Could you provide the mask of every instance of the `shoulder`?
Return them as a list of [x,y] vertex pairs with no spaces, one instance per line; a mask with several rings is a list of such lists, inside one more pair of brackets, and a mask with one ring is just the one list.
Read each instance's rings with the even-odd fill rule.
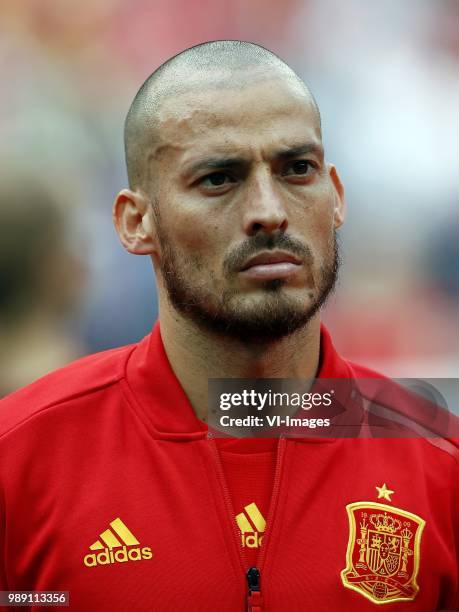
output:
[[[441,403],[429,388],[430,384],[414,379],[403,379],[403,387],[399,381],[390,378],[363,365],[347,362],[357,380],[359,391],[366,400],[367,412],[372,414],[376,421],[385,422],[386,432],[395,427],[404,427],[413,433],[413,438],[420,440],[428,448],[438,455],[451,458],[459,467],[459,420],[457,416]],[[405,433],[401,438],[410,439]],[[387,430],[387,423],[391,424]]]
[[54,371],[23,388],[11,394],[0,400],[0,438],[6,434],[43,411],[72,400],[83,400],[97,391],[116,385],[124,376],[126,365],[130,355],[138,344],[134,344],[93,354],[75,361],[66,366]]

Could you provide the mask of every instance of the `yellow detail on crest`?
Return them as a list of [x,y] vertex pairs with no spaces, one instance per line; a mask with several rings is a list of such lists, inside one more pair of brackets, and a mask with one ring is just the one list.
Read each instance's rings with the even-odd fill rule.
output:
[[377,489],[378,493],[378,499],[385,499],[391,502],[391,497],[394,493],[394,491],[387,488],[386,483],[385,483],[380,487],[376,486],[375,488]]
[[416,580],[419,568],[421,535],[426,522],[415,514],[390,506],[374,502],[358,502],[346,505],[349,521],[349,538],[346,557],[347,566],[341,573],[343,585],[361,594],[376,604],[414,600],[419,590]]

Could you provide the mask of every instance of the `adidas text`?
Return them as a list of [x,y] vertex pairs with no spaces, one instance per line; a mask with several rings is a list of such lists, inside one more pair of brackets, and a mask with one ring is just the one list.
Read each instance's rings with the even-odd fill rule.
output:
[[263,535],[261,535],[257,532],[252,533],[242,533],[242,546],[249,548],[257,548],[262,545]]
[[88,567],[93,567],[97,565],[104,565],[116,563],[122,563],[130,561],[136,561],[144,559],[151,559],[153,555],[150,547],[144,547],[128,548],[125,546],[116,550],[110,550],[106,547],[102,552],[96,554],[92,553],[88,554],[84,557],[84,564]]

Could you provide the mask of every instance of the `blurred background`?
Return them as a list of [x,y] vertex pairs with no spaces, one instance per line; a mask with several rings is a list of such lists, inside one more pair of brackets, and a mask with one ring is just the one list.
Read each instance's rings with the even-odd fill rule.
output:
[[149,331],[157,315],[153,274],[149,260],[124,253],[111,224],[111,207],[115,194],[126,185],[122,133],[125,114],[140,84],[164,60],[188,46],[212,39],[233,38],[254,41],[270,48],[288,62],[310,85],[321,107],[327,158],[336,164],[346,187],[349,220],[341,233],[344,261],[339,288],[327,307],[324,317],[342,354],[393,376],[457,377],[459,360],[459,1],[391,0],[381,3],[356,0],[148,0],[93,0],[88,4],[75,0],[0,0],[0,64],[3,83],[0,110],[0,396],[81,355],[136,341]]

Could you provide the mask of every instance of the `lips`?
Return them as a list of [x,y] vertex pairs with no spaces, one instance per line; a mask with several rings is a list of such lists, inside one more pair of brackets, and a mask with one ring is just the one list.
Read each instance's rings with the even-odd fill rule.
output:
[[255,266],[268,266],[276,264],[289,263],[291,264],[300,265],[301,261],[296,257],[289,253],[280,251],[274,252],[265,252],[258,255],[248,260],[241,269],[241,271],[245,271]]
[[241,273],[247,278],[256,281],[266,281],[280,279],[286,280],[295,275],[302,269],[302,262],[296,257],[289,253],[280,251],[272,252],[263,252],[248,260],[241,269]]

